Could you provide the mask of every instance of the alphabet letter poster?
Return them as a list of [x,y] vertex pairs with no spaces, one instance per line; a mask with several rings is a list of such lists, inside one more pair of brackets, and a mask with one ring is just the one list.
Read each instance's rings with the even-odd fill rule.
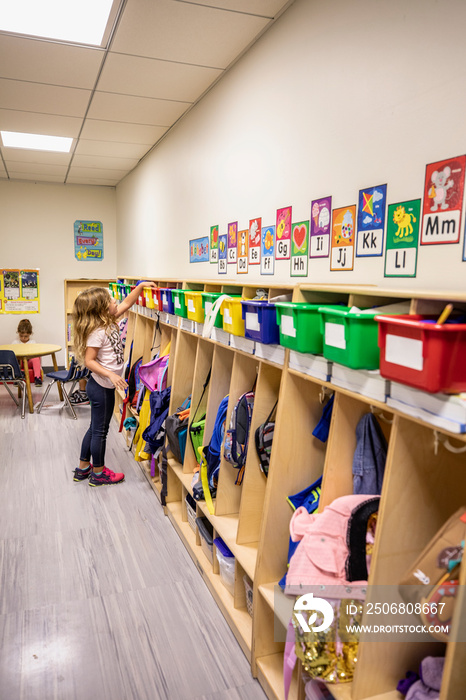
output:
[[263,227],[261,233],[261,275],[274,275],[275,243],[275,226],[270,226],[268,227]]
[[332,225],[331,256],[330,267],[330,271],[353,270],[355,231],[356,205],[352,205],[333,210]]
[[387,241],[385,259],[385,277],[416,277],[421,199],[389,205],[387,221]]
[[227,237],[227,264],[235,264],[237,260],[237,234],[238,222],[233,222],[228,224]]
[[291,237],[291,223],[292,225],[291,217],[292,209],[291,206],[277,210],[276,223],[276,260],[289,259],[290,257],[290,251],[291,247],[290,243]]
[[362,256],[369,257],[383,255],[383,240],[385,223],[386,195],[387,185],[378,186],[360,190],[359,195],[358,220],[358,227],[356,249],[356,257]]
[[308,251],[309,229],[309,221],[305,221],[292,224],[291,251],[291,260],[290,277],[303,277],[307,276],[308,270]]
[[422,230],[421,235],[421,245],[443,244],[450,243],[458,243],[460,236],[461,216],[463,200],[466,155],[427,165],[424,190]]
[[332,197],[325,197],[313,201],[311,205],[310,236],[310,258],[328,257],[330,249],[331,225],[331,209]]

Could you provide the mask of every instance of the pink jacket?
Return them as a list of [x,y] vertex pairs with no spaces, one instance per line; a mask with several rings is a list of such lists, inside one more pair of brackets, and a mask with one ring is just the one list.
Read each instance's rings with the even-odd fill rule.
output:
[[325,508],[322,513],[310,515],[304,507],[299,507],[293,515],[290,524],[291,537],[293,541],[301,541],[290,561],[289,569],[287,574],[285,593],[294,596],[312,592],[334,598],[351,598],[364,599],[367,582],[366,547],[367,522],[370,516],[379,509],[379,496],[357,495],[350,495],[338,498]]

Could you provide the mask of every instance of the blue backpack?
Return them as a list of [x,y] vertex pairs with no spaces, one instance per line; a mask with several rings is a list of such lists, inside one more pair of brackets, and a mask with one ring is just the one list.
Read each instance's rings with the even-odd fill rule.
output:
[[[203,455],[206,463],[207,475],[207,480],[211,496],[215,496],[218,480],[218,476],[221,458],[221,450],[224,438],[226,418],[228,406],[229,396],[227,395],[220,403],[217,413],[211,438],[209,444],[203,448]],[[201,500],[206,498],[201,480],[193,487],[193,495],[196,500]]]
[[254,401],[254,391],[248,391],[241,396],[234,407],[231,416],[229,428],[226,433],[224,449],[224,456],[233,466],[239,470],[235,483],[239,486],[242,482],[245,466]]

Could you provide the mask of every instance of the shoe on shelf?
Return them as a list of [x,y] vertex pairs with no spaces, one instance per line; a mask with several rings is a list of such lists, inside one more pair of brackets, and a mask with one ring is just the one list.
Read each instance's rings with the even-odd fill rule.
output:
[[110,485],[120,483],[125,480],[125,475],[122,473],[116,473],[104,467],[102,473],[96,475],[93,471],[89,479],[89,485],[94,487],[104,485]]
[[78,390],[72,393],[69,398],[72,405],[89,405],[90,403],[89,399],[86,393],[87,392],[80,391]]
[[91,464],[87,469],[83,469],[77,468],[74,471],[74,481],[81,481],[85,480],[89,478],[92,472]]
[[35,386],[39,387],[42,386],[43,383],[41,378],[40,377],[36,377],[34,380],[34,382]]

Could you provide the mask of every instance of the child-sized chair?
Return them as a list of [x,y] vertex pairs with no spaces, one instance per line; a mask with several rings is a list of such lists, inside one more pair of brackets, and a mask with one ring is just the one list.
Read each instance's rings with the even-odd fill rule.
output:
[[12,384],[18,387],[20,391],[19,394],[22,399],[21,414],[21,418],[25,419],[26,397],[26,383],[23,377],[18,361],[14,352],[10,350],[0,350],[0,381],[5,387],[17,406],[19,406],[19,402],[11,390],[9,385]]
[[68,370],[58,370],[46,374],[46,376],[54,381],[49,383],[44,393],[41,401],[37,409],[37,413],[40,413],[52,386],[57,383],[59,384],[62,390],[65,404],[70,410],[75,421],[77,418],[74,408],[69,399],[69,396],[65,388],[65,384],[69,382],[73,382],[70,393],[72,393],[78,381],[89,376],[89,370],[86,368],[80,368],[77,364],[75,358],[72,359]]

